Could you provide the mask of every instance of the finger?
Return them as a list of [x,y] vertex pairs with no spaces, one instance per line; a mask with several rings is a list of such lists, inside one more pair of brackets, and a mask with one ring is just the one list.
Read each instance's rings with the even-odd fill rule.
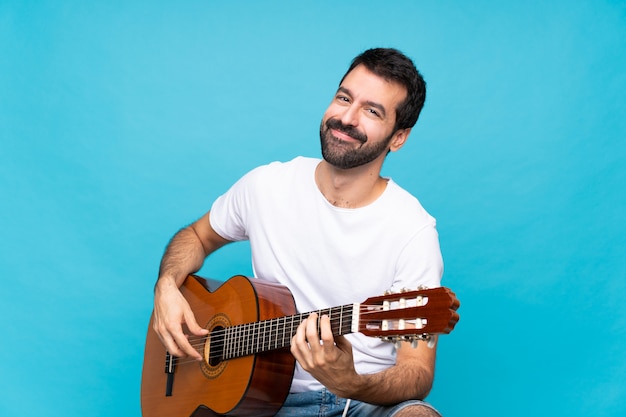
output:
[[178,347],[171,336],[167,333],[161,333],[157,332],[157,334],[166,351],[175,356],[179,357],[185,355]]
[[198,324],[192,311],[190,310],[186,310],[184,315],[184,319],[186,324],[188,328],[191,333],[197,336],[201,336],[208,335],[208,330],[202,327]]
[[320,350],[321,347],[319,335],[318,318],[318,313],[313,313],[309,315],[306,321],[306,329],[305,327],[306,335],[306,339],[312,352],[314,353]]
[[291,352],[294,357],[303,367],[310,362],[310,357],[311,355],[309,346],[305,336],[306,330],[307,321],[305,318],[300,324],[297,328],[296,332],[292,338],[291,345]]
[[335,341],[333,335],[329,315],[323,315],[320,319],[320,333],[322,342],[325,347],[330,347],[334,346]]
[[181,350],[172,333],[164,326],[158,327],[155,323],[154,329],[166,350],[168,352],[173,355],[178,357],[182,357],[186,356],[185,351]]
[[[171,321],[166,321],[158,319],[155,313],[155,318],[154,329],[167,351],[174,356],[181,357],[189,356],[198,359],[202,359],[202,356],[190,344],[187,336],[183,331],[182,325],[179,320]],[[191,318],[195,321],[192,314]]]
[[197,360],[202,360],[202,355],[193,347],[189,341],[188,336],[182,332],[182,327],[181,329],[174,332],[170,332],[174,341],[178,348],[184,354],[181,356],[186,356],[191,357]]

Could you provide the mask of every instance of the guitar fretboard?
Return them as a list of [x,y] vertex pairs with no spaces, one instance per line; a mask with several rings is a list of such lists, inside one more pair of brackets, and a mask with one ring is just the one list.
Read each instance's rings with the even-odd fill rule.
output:
[[[309,312],[256,322],[238,325],[221,329],[215,329],[210,338],[210,345],[211,357],[226,360],[289,347],[300,323],[313,312]],[[352,322],[355,305],[351,304],[317,311],[319,317],[326,314],[330,319],[332,333],[336,336],[352,333]],[[318,333],[319,331],[319,319],[318,321]]]

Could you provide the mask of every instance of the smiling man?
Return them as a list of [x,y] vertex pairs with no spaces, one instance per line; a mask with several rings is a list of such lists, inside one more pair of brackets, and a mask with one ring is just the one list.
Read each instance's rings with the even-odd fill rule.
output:
[[[381,169],[387,154],[402,148],[419,116],[425,100],[425,83],[410,59],[395,49],[378,48],[365,51],[354,59],[324,115],[320,127],[320,137],[323,159],[299,157],[287,162],[275,162],[252,170],[215,201],[208,213],[173,237],[163,257],[155,290],[154,329],[169,352],[178,356],[202,357],[190,344],[183,331],[182,322],[195,336],[208,333],[198,323],[179,289],[187,275],[200,269],[205,258],[223,245],[233,241],[250,240],[254,275],[259,279],[282,284],[291,290],[299,313],[357,302],[389,290],[439,286],[443,269],[435,221],[423,208],[418,200],[390,179],[381,176]],[[424,400],[431,388],[434,376],[436,346],[431,349],[422,342],[414,349],[404,341],[400,347],[360,334],[333,337],[329,317],[313,314],[299,325],[291,343],[291,351],[297,362],[289,396],[277,416],[439,416],[438,412]]]

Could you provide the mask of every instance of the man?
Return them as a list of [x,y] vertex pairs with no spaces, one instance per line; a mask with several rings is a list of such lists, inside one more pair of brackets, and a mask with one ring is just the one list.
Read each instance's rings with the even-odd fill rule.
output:
[[[379,176],[386,154],[399,150],[405,143],[421,111],[425,98],[425,83],[410,59],[395,49],[378,48],[365,51],[354,59],[322,119],[320,133],[323,160],[300,157],[285,163],[274,163],[252,170],[215,201],[209,212],[174,236],[164,255],[155,291],[154,328],[169,352],[178,356],[202,357],[191,347],[180,323],[186,323],[191,333],[202,336],[208,332],[198,325],[187,303],[178,289],[187,275],[200,269],[206,256],[231,241],[250,240],[255,277],[284,284],[293,294],[299,312],[308,312],[359,301],[387,290],[439,286],[443,268],[435,222],[416,199],[388,178]],[[439,416],[431,406],[421,401],[429,392],[434,378],[435,350],[422,342],[414,349],[404,341],[400,347],[358,334],[333,337],[328,316],[321,317],[320,333],[317,328],[318,316],[313,314],[298,327],[291,346],[297,365],[289,396],[278,415],[375,416]]]

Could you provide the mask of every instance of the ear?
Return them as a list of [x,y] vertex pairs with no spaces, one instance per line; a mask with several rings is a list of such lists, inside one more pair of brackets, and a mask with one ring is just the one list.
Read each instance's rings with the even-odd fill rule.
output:
[[392,152],[399,150],[406,142],[411,131],[411,127],[406,129],[400,129],[396,131],[390,142],[389,149]]

